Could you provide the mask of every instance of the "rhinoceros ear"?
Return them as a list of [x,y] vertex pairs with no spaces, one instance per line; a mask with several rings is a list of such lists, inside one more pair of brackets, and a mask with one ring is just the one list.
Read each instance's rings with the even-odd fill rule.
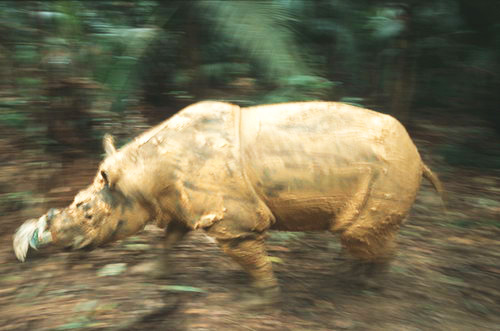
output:
[[116,154],[116,149],[114,145],[114,137],[109,134],[105,134],[104,138],[103,139],[103,146],[105,151],[108,156],[113,155],[115,152]]

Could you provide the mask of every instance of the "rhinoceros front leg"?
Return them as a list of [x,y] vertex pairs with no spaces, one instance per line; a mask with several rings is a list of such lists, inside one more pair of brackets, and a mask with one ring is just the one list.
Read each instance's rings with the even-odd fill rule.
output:
[[266,303],[276,302],[279,298],[279,290],[277,281],[273,273],[271,263],[268,257],[264,242],[263,235],[256,238],[251,238],[224,240],[217,240],[223,251],[235,261],[250,275],[253,280],[253,284],[261,293]]
[[176,221],[172,221],[167,225],[165,232],[165,237],[162,244],[162,249],[157,261],[153,272],[153,276],[160,279],[165,278],[171,270],[171,267],[169,262],[170,252],[172,248],[179,242],[183,239],[190,230],[189,228],[180,222]]

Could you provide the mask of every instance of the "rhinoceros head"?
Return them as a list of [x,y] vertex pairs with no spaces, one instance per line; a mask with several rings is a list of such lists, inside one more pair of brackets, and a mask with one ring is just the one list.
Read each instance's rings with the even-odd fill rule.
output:
[[74,249],[93,248],[108,242],[123,238],[141,229],[151,217],[150,207],[144,202],[144,198],[139,191],[134,189],[127,191],[127,186],[118,184],[123,171],[127,171],[126,165],[123,159],[127,157],[121,152],[117,152],[113,145],[111,136],[107,136],[104,140],[104,145],[107,155],[106,159],[100,164],[99,170],[92,184],[77,194],[71,204],[62,210],[53,209],[38,219],[32,219],[25,222],[18,230],[14,236],[13,246],[18,259],[24,262],[29,246],[36,249],[50,245],[54,245]]

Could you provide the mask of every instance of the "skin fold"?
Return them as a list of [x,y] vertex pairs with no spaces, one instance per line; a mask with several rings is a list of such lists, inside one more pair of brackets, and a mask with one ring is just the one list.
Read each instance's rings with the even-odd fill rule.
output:
[[249,273],[257,289],[272,299],[277,297],[277,284],[264,244],[266,230],[309,231],[329,231],[340,235],[343,250],[360,261],[375,264],[387,263],[393,253],[396,234],[414,202],[422,177],[429,179],[440,194],[443,190],[438,179],[424,163],[404,127],[393,117],[369,110],[334,102],[299,102],[243,108],[224,102],[200,102],[186,108],[168,120],[149,130],[117,151],[111,136],[104,137],[104,148],[107,155],[100,165],[93,183],[87,188],[78,193],[71,205],[61,210],[53,209],[39,219],[25,221],[14,237],[14,249],[18,258],[24,261],[29,246],[36,249],[51,245],[75,249],[92,248],[133,235],[150,222],[165,229],[165,252],[160,259],[166,263],[168,250],[192,230],[200,229],[217,241],[222,249]]

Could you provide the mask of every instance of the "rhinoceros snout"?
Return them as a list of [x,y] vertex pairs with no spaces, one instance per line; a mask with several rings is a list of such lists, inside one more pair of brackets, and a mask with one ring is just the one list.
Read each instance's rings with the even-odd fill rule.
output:
[[45,246],[53,242],[52,234],[48,229],[50,223],[54,216],[58,214],[60,211],[52,207],[47,214],[37,219],[29,219],[20,226],[13,237],[13,248],[16,256],[21,262],[25,261],[28,250],[30,246],[36,250]]

